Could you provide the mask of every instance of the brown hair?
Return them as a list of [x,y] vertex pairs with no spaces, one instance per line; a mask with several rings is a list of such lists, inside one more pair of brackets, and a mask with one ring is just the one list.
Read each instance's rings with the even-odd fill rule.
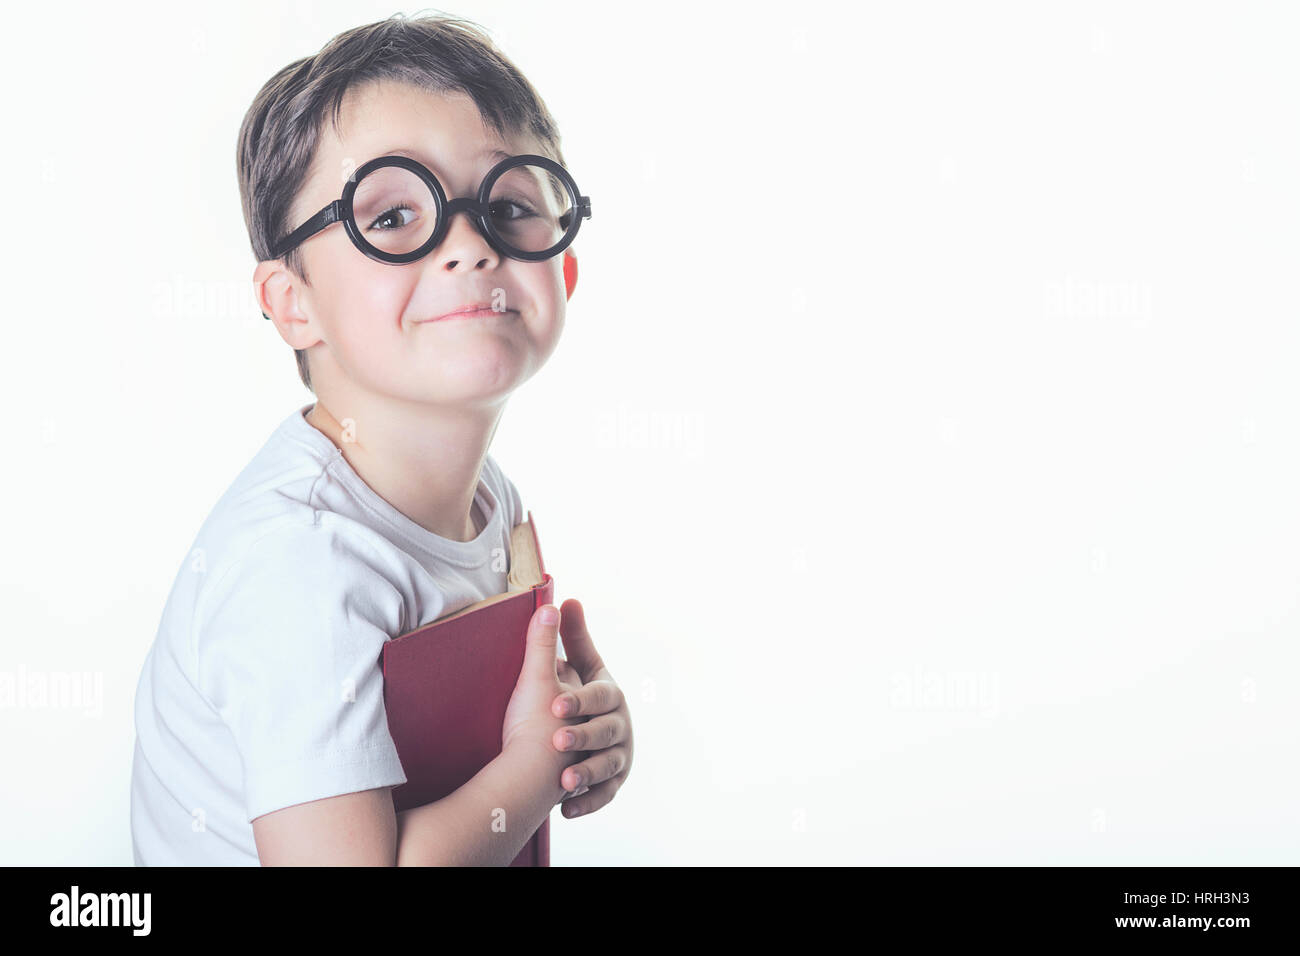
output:
[[[376,80],[395,80],[440,94],[463,93],[471,97],[487,125],[505,139],[521,133],[536,140],[539,152],[564,165],[557,125],[539,94],[481,27],[468,20],[446,16],[408,17],[398,13],[387,19],[351,29],[336,36],[317,53],[287,65],[268,80],[250,105],[238,133],[237,169],[242,208],[252,250],[258,261],[271,260],[273,244],[300,224],[286,221],[312,163],[327,115],[337,132],[344,95],[351,89]],[[285,267],[305,284],[310,284],[298,248],[284,255]],[[294,349],[301,380],[313,393],[306,350]]]

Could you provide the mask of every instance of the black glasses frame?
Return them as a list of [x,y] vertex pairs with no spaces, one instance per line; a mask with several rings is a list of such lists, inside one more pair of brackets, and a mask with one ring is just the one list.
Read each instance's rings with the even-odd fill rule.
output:
[[[546,157],[533,154],[522,154],[504,158],[486,174],[475,199],[467,197],[449,200],[437,178],[421,163],[408,157],[392,155],[375,158],[358,167],[347,180],[340,198],[327,205],[274,246],[272,258],[281,258],[304,241],[334,223],[341,221],[353,245],[370,259],[393,264],[406,264],[423,258],[445,238],[455,213],[466,211],[479,232],[494,250],[505,256],[525,261],[544,261],[562,252],[575,240],[582,220],[591,218],[590,197],[581,195],[574,179],[561,165]],[[406,253],[390,253],[377,248],[365,239],[355,219],[352,201],[360,180],[376,168],[394,166],[409,170],[421,178],[434,194],[437,223],[431,236],[418,248]],[[565,233],[555,245],[538,253],[514,249],[499,236],[491,219],[489,200],[496,180],[510,169],[527,164],[540,165],[558,177],[568,192],[576,215],[566,214],[560,221]]]

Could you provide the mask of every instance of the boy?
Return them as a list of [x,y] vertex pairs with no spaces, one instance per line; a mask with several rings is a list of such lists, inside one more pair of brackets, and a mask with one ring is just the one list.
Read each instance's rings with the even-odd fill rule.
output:
[[389,789],[407,780],[387,728],[379,658],[384,642],[506,588],[509,530],[525,517],[519,493],[487,451],[509,394],[539,369],[557,345],[576,274],[570,243],[591,208],[563,167],[554,120],[527,80],[472,24],[446,18],[406,19],[399,16],[342,33],[316,55],[285,67],[259,93],[239,130],[238,167],[244,214],[257,260],[253,284],[264,314],[296,354],[300,376],[318,400],[289,414],[219,500],[177,577],[136,690],[131,822],[136,865],[509,864],[559,801],[586,813],[608,803],[627,776],[633,748],[628,707],[592,644],[577,600],[562,606],[566,661],[557,661],[557,624],[541,608],[531,622],[525,661],[503,725],[503,752],[459,790],[436,802],[395,814]]

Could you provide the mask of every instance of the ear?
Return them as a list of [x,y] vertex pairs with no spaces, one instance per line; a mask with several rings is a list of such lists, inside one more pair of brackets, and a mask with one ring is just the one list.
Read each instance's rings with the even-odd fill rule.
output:
[[263,315],[264,319],[271,320],[270,288],[267,284],[277,265],[275,261],[268,260],[257,263],[252,277],[255,297],[259,308]]
[[566,298],[571,298],[576,285],[578,273],[576,256],[571,246],[564,253],[564,258],[563,267],[566,289]]
[[312,324],[300,308],[294,282],[280,260],[267,260],[258,263],[254,271],[253,280],[255,296],[264,317],[273,322],[282,338],[295,349],[308,349],[322,339],[311,330]]

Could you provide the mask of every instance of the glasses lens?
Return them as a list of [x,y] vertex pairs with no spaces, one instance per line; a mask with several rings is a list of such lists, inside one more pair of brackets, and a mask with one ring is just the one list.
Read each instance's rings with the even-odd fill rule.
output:
[[531,253],[543,252],[558,244],[567,231],[572,220],[573,202],[564,179],[539,165],[526,164],[511,168],[499,176],[492,187],[489,199],[490,219],[500,239],[515,250]]
[[352,198],[353,215],[358,229],[366,241],[383,252],[400,255],[414,251],[430,238],[436,225],[437,202],[433,191],[419,176],[407,169],[395,166],[381,166],[365,175],[359,182]]

